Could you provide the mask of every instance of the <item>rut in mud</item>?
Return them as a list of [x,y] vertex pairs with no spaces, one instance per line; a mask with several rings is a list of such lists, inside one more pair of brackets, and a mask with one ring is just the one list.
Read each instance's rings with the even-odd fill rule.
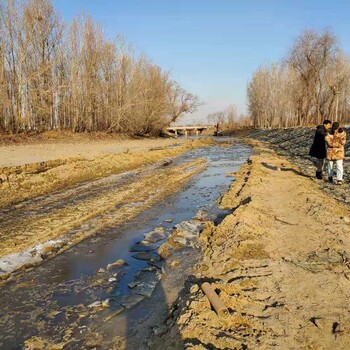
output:
[[[1,287],[0,344],[3,349],[21,349],[24,343],[44,347],[71,349],[76,348],[141,348],[137,345],[146,341],[152,327],[161,326],[170,305],[175,299],[190,271],[200,255],[198,245],[194,242],[191,247],[178,250],[164,261],[156,253],[159,246],[174,232],[173,227],[196,217],[199,221],[198,231],[204,228],[200,221],[217,220],[226,213],[219,210],[214,202],[226,191],[232,180],[227,174],[237,170],[249,156],[250,148],[239,145],[226,145],[193,150],[178,158],[170,165],[155,165],[121,175],[116,175],[75,186],[69,190],[33,200],[2,214],[2,227],[15,237],[21,229],[24,237],[26,229],[33,231],[56,230],[55,238],[60,239],[61,228],[72,228],[63,247],[54,248],[66,251],[36,268],[13,276],[7,284]],[[151,237],[141,248],[139,243],[146,237]],[[193,226],[180,226],[179,232]],[[195,225],[192,221],[187,225]],[[159,239],[151,239],[158,235]]]

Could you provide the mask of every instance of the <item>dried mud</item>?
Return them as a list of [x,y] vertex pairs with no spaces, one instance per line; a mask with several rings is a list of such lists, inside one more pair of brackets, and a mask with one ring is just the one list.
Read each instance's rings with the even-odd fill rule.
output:
[[[161,335],[154,336],[148,343],[150,349],[333,349],[350,349],[350,317],[348,307],[350,279],[350,208],[321,191],[315,181],[302,173],[299,168],[255,140],[255,148],[257,152],[237,174],[237,180],[221,201],[221,206],[234,210],[218,226],[212,225],[202,233],[201,238],[205,246],[203,259],[196,267],[194,274],[188,280],[180,297],[173,306],[166,322],[167,326]],[[229,310],[229,316],[225,318],[218,317],[200,288],[202,282],[209,282],[216,291]]]

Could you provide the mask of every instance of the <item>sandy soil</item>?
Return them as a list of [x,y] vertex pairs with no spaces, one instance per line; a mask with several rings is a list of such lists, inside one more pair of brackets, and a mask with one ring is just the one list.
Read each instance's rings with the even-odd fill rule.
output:
[[9,167],[33,163],[43,162],[51,160],[64,159],[72,157],[82,157],[90,159],[101,156],[123,153],[132,153],[144,151],[148,151],[155,148],[163,148],[184,143],[184,139],[159,139],[123,140],[94,140],[73,142],[68,140],[64,142],[47,142],[43,143],[27,144],[0,146],[0,167]]
[[[350,349],[350,318],[348,305],[350,280],[350,214],[349,207],[326,195],[311,178],[300,173],[298,168],[282,157],[256,143],[256,149],[259,153],[251,157],[250,162],[237,173],[237,181],[222,200],[222,206],[235,209],[220,225],[212,227],[201,235],[206,248],[204,256],[186,290],[173,307],[167,321],[168,329],[149,343],[151,349],[342,349]],[[231,315],[221,319],[211,308],[200,287],[204,281],[210,282],[228,308]]]

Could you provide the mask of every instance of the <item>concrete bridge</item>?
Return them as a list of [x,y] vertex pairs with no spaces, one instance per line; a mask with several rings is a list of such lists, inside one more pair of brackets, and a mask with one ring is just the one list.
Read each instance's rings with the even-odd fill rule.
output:
[[210,125],[197,125],[195,126],[175,126],[166,128],[166,131],[174,133],[176,138],[178,135],[178,131],[182,131],[184,132],[186,137],[187,137],[189,133],[195,132],[197,136],[205,130],[214,128],[214,126]]

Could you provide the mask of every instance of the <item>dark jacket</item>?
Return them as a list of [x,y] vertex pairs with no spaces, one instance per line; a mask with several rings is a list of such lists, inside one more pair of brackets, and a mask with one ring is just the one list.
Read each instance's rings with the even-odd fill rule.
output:
[[323,159],[326,158],[327,153],[326,148],[326,143],[325,138],[327,134],[327,129],[323,126],[325,125],[318,125],[316,129],[316,130],[313,143],[310,149],[309,154],[311,156],[319,159]]

